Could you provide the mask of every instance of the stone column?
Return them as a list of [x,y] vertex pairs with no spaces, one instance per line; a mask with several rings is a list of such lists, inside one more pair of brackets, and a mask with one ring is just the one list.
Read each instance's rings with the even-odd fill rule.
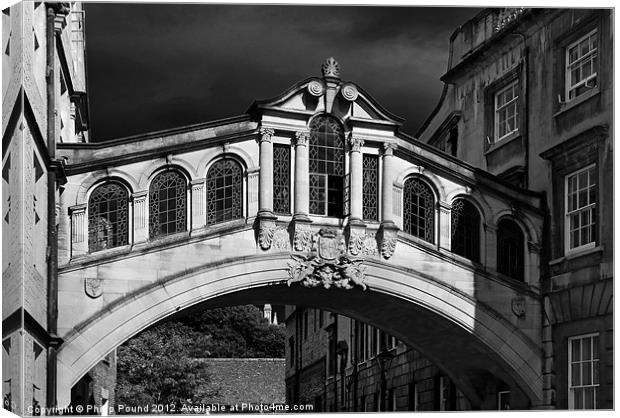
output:
[[439,217],[438,246],[451,252],[451,237],[452,239],[451,230],[451,211],[452,207],[448,202],[438,201],[439,213]]
[[266,215],[270,216],[273,215],[273,150],[272,137],[275,133],[273,129],[267,128],[261,128],[258,142],[260,147],[260,162],[259,185],[259,207],[258,216]]
[[206,207],[205,184],[205,179],[196,179],[191,181],[191,205],[192,209],[191,214],[191,229],[194,230],[204,227],[206,224]]
[[273,129],[262,127],[260,130],[260,135],[258,140],[260,149],[260,160],[259,183],[258,187],[259,193],[259,207],[257,215],[258,221],[258,243],[261,249],[268,250],[271,246],[276,224],[275,223],[277,218],[273,213],[273,147],[272,138],[275,132]]
[[397,146],[395,143],[384,143],[383,163],[382,182],[382,224],[394,224],[393,217],[393,203],[392,199],[393,195],[393,184],[395,180],[394,175],[393,163],[394,157],[393,153]]
[[363,215],[363,166],[361,148],[365,142],[360,138],[351,137],[350,140],[350,217],[350,223],[361,223]]
[[149,213],[147,199],[148,191],[141,191],[131,194],[133,210],[133,243],[136,244],[146,242],[149,236],[148,224],[148,217]]
[[69,213],[71,221],[71,257],[74,257],[86,254],[88,251],[88,223],[86,217],[86,212],[87,204],[82,204],[80,205],[76,205],[69,208]]
[[309,133],[304,131],[296,132],[295,165],[295,193],[294,202],[295,206],[294,215],[294,220],[308,221],[309,207],[309,154],[308,147]]
[[393,163],[394,156],[393,154],[397,146],[395,142],[386,142],[384,145],[384,151],[382,161],[382,171],[381,218],[381,228],[380,232],[381,252],[384,258],[389,259],[394,252],[396,246],[398,227],[394,222],[393,207],[393,186],[395,178]]

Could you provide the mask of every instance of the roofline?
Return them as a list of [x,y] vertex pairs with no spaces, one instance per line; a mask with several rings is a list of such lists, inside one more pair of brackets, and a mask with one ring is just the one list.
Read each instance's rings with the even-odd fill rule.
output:
[[56,145],[60,149],[73,149],[88,148],[97,149],[122,144],[141,141],[155,138],[204,129],[217,126],[221,126],[238,122],[253,120],[249,114],[244,114],[237,116],[189,125],[144,133],[97,142],[79,143],[60,143]]
[[[309,77],[300,81],[299,81],[278,95],[267,99],[255,100],[249,108],[248,107],[247,113],[251,114],[255,113],[258,109],[266,107],[276,102],[284,100],[300,89],[306,84],[313,80],[323,80],[318,77]],[[399,126],[403,124],[406,119],[400,116],[394,114],[381,105],[376,99],[358,84],[354,82],[341,80],[341,83],[351,84],[355,86],[362,95],[369,101],[371,105],[375,107],[377,111]]]

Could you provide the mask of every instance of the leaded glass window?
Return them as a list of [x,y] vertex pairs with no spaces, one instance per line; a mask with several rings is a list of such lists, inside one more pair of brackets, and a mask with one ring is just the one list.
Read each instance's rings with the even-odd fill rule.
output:
[[520,280],[524,280],[524,236],[519,226],[514,222],[505,218],[498,224],[497,239],[497,266],[498,272],[510,277]]
[[241,165],[233,159],[223,159],[214,163],[209,170],[207,176],[207,225],[211,225],[217,223],[240,218],[243,216],[242,211],[243,171]]
[[404,183],[404,200],[403,215],[404,231],[410,234],[430,242],[434,242],[434,229],[435,201],[433,193],[429,185],[419,179],[411,178]]
[[119,184],[114,182],[109,182],[95,188],[89,197],[88,206],[88,214],[89,250],[93,252],[128,244],[128,192],[126,188]]
[[330,116],[317,116],[311,123],[310,128],[309,151],[309,170],[310,176],[309,199],[310,213],[315,214],[342,217],[343,213],[343,200],[345,167],[344,134],[339,122]]
[[149,191],[149,232],[150,238],[153,238],[179,232],[186,231],[187,227],[187,184],[185,178],[179,172],[170,170],[162,172],[155,177],[151,183]]
[[473,261],[479,262],[480,248],[480,216],[478,211],[473,204],[463,199],[458,199],[452,205],[452,212],[451,214],[452,226],[451,230],[452,234],[451,248],[453,253],[463,256]]
[[273,209],[275,213],[279,213],[286,214],[290,213],[290,148],[288,145],[278,144],[274,144],[273,149],[273,162],[274,166],[273,187]]
[[366,220],[376,221],[379,219],[378,214],[378,192],[379,170],[378,163],[379,159],[377,155],[373,155],[363,154],[363,194],[362,198],[363,202],[363,219]]

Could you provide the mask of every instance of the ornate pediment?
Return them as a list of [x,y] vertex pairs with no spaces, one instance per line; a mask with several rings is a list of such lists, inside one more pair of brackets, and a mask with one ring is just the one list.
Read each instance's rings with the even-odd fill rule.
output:
[[321,66],[321,77],[315,77],[307,79],[293,86],[285,92],[274,98],[255,102],[249,111],[268,111],[282,113],[302,113],[306,115],[310,112],[314,114],[324,112],[333,114],[343,120],[354,119],[369,122],[375,121],[384,124],[388,123],[398,127],[402,124],[403,119],[390,113],[381,106],[356,83],[340,80],[341,69],[340,64],[331,56]]

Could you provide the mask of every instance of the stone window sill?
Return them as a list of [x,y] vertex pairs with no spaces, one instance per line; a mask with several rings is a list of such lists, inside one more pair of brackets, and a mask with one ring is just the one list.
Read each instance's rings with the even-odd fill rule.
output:
[[493,153],[497,150],[510,143],[522,137],[519,130],[518,130],[498,141],[492,144],[484,153],[485,156]]
[[592,247],[581,250],[575,250],[566,254],[562,257],[554,259],[549,262],[549,266],[554,266],[562,263],[566,261],[595,254],[603,251],[603,247],[600,245],[598,246]]
[[553,115],[554,119],[575,107],[576,107],[594,97],[600,94],[600,89],[598,85],[596,87],[589,91],[565,103],[560,105],[560,110]]

